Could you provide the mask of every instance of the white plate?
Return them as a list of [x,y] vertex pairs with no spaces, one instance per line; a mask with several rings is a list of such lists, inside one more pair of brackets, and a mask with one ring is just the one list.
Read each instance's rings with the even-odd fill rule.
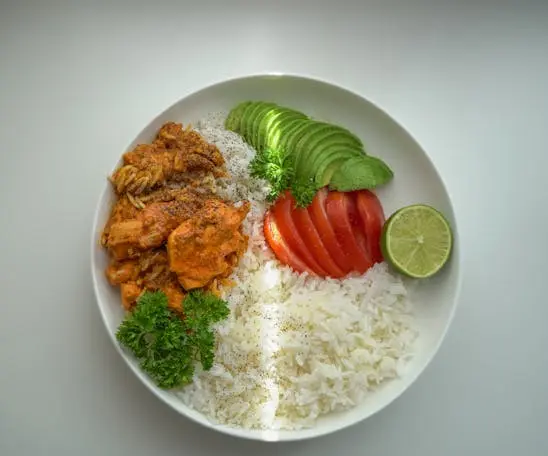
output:
[[[354,93],[331,84],[309,78],[281,75],[259,75],[225,81],[205,88],[177,102],[150,122],[128,146],[128,150],[140,143],[150,142],[161,125],[167,121],[191,123],[214,111],[227,111],[239,102],[252,99],[273,101],[302,111],[317,118],[339,124],[351,130],[361,138],[368,152],[385,160],[394,171],[395,177],[390,184],[378,192],[387,216],[400,207],[416,203],[431,204],[445,214],[454,229],[455,242],[452,259],[440,274],[429,280],[412,286],[411,297],[415,304],[417,323],[420,332],[415,355],[403,376],[384,385],[353,410],[322,417],[314,428],[296,431],[252,431],[215,425],[202,415],[183,404],[172,393],[159,389],[139,368],[135,360],[119,347],[114,335],[123,315],[118,288],[110,287],[103,273],[107,265],[107,255],[98,242],[100,233],[108,217],[113,195],[110,185],[106,182],[95,215],[92,244],[92,271],[96,297],[107,330],[119,353],[145,385],[163,401],[182,414],[208,427],[232,435],[251,439],[273,441],[300,440],[324,435],[360,422],[385,407],[402,393],[413,383],[435,355],[446,333],[455,310],[460,284],[460,257],[457,229],[450,199],[441,178],[425,152],[403,128],[379,108]],[[113,162],[118,160],[124,151],[112,151]]]

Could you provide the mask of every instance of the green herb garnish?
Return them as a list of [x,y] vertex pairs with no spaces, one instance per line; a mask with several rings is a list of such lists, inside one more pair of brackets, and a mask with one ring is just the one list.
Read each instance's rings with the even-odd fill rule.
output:
[[306,208],[312,203],[313,199],[319,188],[313,181],[310,180],[306,181],[297,181],[293,182],[290,188],[291,193],[295,200],[296,207]]
[[293,178],[293,171],[292,167],[288,165],[287,157],[278,149],[267,148],[263,151],[257,153],[250,163],[250,172],[251,176],[267,180],[270,184],[270,191],[267,197],[269,201],[274,201],[282,193],[289,188]]
[[297,207],[307,207],[312,201],[314,196],[319,188],[314,182],[310,180],[306,182],[295,179],[294,167],[283,153],[279,150],[267,148],[263,151],[257,153],[250,163],[250,172],[251,176],[261,178],[267,180],[270,184],[270,191],[267,197],[268,201],[275,201],[282,194],[289,189],[295,199]]
[[211,294],[197,290],[189,293],[183,300],[184,317],[169,309],[167,296],[160,291],[142,293],[134,309],[120,325],[116,334],[116,339],[139,359],[141,368],[152,378],[159,387],[166,389],[180,387],[192,382],[196,362],[200,362],[204,370],[208,370],[213,366],[215,337],[211,326],[227,317],[229,313],[228,303]]

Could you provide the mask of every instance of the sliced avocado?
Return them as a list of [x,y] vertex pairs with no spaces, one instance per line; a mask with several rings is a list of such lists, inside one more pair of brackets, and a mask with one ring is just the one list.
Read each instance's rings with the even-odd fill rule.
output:
[[267,113],[262,119],[258,127],[258,139],[257,150],[259,151],[264,149],[266,138],[267,131],[268,127],[274,120],[280,116],[284,109],[277,105],[270,108]]
[[277,107],[274,103],[264,102],[259,109],[253,112],[254,120],[251,128],[249,141],[252,146],[258,151],[258,145],[259,127],[263,118],[268,115],[271,110]]
[[314,127],[308,128],[295,147],[295,170],[297,174],[307,174],[311,176],[315,175],[315,168],[314,163],[322,156],[324,148],[328,148],[335,142],[360,149],[362,148],[362,143],[357,137],[344,128],[323,122],[315,122]]
[[242,128],[245,133],[244,137],[247,143],[253,146],[254,124],[258,114],[264,109],[266,102],[259,101],[254,103],[252,108],[248,108],[244,114],[246,118],[244,120],[244,124]]
[[289,130],[285,137],[281,140],[280,144],[280,148],[284,151],[285,156],[290,160],[288,166],[294,166],[295,162],[295,146],[299,140],[303,135],[307,128],[311,127],[314,123],[314,121],[307,119],[300,120],[294,120],[295,125],[289,133]]
[[322,149],[322,154],[315,159],[310,168],[314,171],[314,181],[321,187],[328,185],[334,172],[345,162],[351,159],[363,156],[364,152],[359,149],[339,144],[332,144],[330,147]]
[[332,129],[330,128],[326,128],[320,131],[312,138],[310,138],[309,146],[313,149],[321,152],[324,148],[328,148],[335,144],[339,144],[358,149],[363,151],[363,144],[356,136],[343,129],[337,128]]
[[334,160],[329,162],[326,166],[322,168],[322,173],[317,175],[321,176],[319,180],[314,179],[320,188],[328,185],[331,180],[333,175],[349,158],[344,157],[342,158],[338,158]]
[[262,145],[263,148],[275,146],[274,138],[279,137],[279,132],[284,131],[291,120],[300,119],[305,119],[306,117],[304,114],[297,111],[289,110],[284,108],[280,108],[277,113],[265,121],[264,118],[260,128],[259,135],[259,141]]
[[299,172],[311,172],[307,169],[311,168],[315,175],[321,163],[333,152],[348,148],[353,149],[361,155],[366,153],[361,147],[357,147],[354,139],[343,133],[338,132],[334,132],[328,135],[317,144],[312,151],[299,162]]
[[230,111],[225,121],[225,129],[239,133],[240,131],[240,123],[244,110],[251,104],[250,100],[239,104],[234,108]]
[[332,175],[329,185],[330,189],[341,191],[351,191],[363,189],[370,189],[384,184],[393,178],[393,172],[383,161],[378,158],[365,155],[363,156],[350,159],[340,166]]
[[311,139],[320,131],[325,127],[323,123],[311,120],[309,124],[303,129],[301,135],[297,139],[292,149],[293,163],[296,177],[305,181],[309,174],[313,175],[311,171],[308,173],[304,170],[299,168],[300,157],[303,155],[309,156],[312,149],[310,148]]
[[270,129],[268,135],[267,141],[268,147],[275,149],[280,148],[282,141],[297,127],[298,123],[307,118],[289,116],[285,116],[274,123]]
[[250,133],[254,118],[254,114],[257,110],[261,108],[262,104],[261,102],[251,102],[244,110],[240,122],[240,135],[244,138],[246,142],[250,143]]
[[278,106],[278,107],[271,109],[268,114],[264,116],[259,126],[258,139],[258,146],[259,150],[262,150],[269,145],[269,138],[273,130],[277,129],[283,120],[302,118],[307,117],[303,114],[296,111],[284,108]]
[[271,147],[281,152],[285,158],[290,152],[287,146],[287,144],[300,129],[307,123],[307,119],[296,118],[288,120],[284,125],[280,125],[280,127],[274,135],[276,140]]

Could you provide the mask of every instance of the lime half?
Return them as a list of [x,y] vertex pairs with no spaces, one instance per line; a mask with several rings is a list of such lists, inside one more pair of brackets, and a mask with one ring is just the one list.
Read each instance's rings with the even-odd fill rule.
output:
[[449,258],[452,250],[453,240],[451,228],[448,222],[440,212],[430,206],[420,204],[405,207],[394,213],[386,222],[384,226],[381,241],[381,247],[385,258],[396,269],[403,274],[415,278],[426,278],[435,274],[445,265]]

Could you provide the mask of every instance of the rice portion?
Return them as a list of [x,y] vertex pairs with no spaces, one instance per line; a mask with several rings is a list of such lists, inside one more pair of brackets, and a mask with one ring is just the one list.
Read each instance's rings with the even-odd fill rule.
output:
[[216,328],[217,341],[215,363],[210,371],[196,373],[194,382],[178,394],[185,403],[208,416],[212,421],[239,427],[262,429],[296,429],[313,426],[317,418],[321,415],[350,408],[367,399],[367,395],[385,381],[397,377],[409,357],[417,334],[413,327],[412,307],[401,279],[391,274],[386,264],[377,264],[364,275],[351,277],[341,280],[316,278],[297,274],[277,261],[266,244],[263,235],[263,216],[267,207],[265,201],[268,190],[266,182],[252,178],[248,175],[248,165],[255,153],[239,136],[223,129],[225,114],[217,113],[200,122],[196,129],[210,142],[215,143],[225,157],[231,177],[219,185],[218,191],[223,197],[237,201],[247,198],[251,203],[251,210],[243,228],[250,237],[249,247],[232,277],[236,284],[224,297],[230,305],[231,315]]

